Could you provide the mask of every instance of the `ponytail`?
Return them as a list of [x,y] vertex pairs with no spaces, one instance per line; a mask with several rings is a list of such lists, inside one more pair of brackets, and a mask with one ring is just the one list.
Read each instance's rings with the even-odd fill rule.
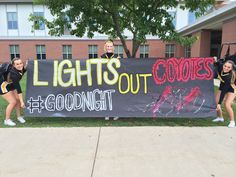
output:
[[236,75],[235,70],[232,70],[231,73],[231,84],[234,84],[236,80]]

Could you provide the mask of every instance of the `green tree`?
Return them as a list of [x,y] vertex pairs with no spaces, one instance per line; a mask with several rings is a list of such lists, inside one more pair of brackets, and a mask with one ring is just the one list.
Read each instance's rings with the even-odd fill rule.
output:
[[[54,18],[52,21],[48,21],[40,17],[31,16],[30,19],[35,21],[36,19],[41,20],[45,23],[50,30],[50,35],[63,35],[65,27],[70,30],[71,34],[80,37],[86,35],[91,38],[93,37],[95,31],[110,36],[110,38],[119,38],[123,46],[125,52],[128,57],[135,57],[138,49],[141,44],[145,43],[146,39],[146,35],[151,35],[156,36],[165,41],[175,41],[183,45],[191,45],[195,39],[181,36],[177,33],[172,23],[173,17],[168,13],[168,9],[179,7],[183,9],[190,9],[190,11],[198,11],[199,14],[204,13],[209,6],[214,3],[214,0],[34,0],[35,3],[44,4],[49,8]],[[132,34],[132,51],[129,51],[126,42],[127,37],[125,34],[125,30],[129,30]],[[35,27],[39,24],[38,22]]]

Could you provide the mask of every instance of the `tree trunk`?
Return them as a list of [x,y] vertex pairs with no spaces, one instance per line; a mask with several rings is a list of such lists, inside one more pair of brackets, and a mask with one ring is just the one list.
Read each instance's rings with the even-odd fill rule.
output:
[[131,58],[131,56],[130,52],[127,47],[125,39],[124,39],[122,35],[121,37],[119,37],[123,46],[125,52],[128,58]]
[[115,14],[112,14],[113,22],[114,20],[114,26],[116,30],[117,34],[117,35],[120,39],[123,46],[125,52],[128,58],[131,58],[131,56],[130,52],[127,47],[126,42],[123,36],[122,35],[119,25],[119,23],[118,22]]
[[136,54],[138,49],[140,45],[140,42],[136,40],[136,33],[133,34],[132,45],[132,56],[130,57],[135,58],[136,58]]

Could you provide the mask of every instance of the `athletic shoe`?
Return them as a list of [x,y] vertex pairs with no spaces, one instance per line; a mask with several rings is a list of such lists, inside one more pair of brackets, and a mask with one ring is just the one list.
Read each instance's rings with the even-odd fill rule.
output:
[[26,122],[22,116],[18,117],[17,120],[21,123],[25,123]]
[[109,120],[109,117],[105,117],[105,120]]
[[224,122],[224,118],[222,117],[217,117],[217,118],[212,120],[212,122]]
[[113,120],[115,120],[115,121],[119,119],[119,117],[114,117]]
[[235,121],[230,121],[229,125],[228,123],[228,128],[234,128],[235,126]]
[[10,119],[5,119],[4,122],[5,125],[11,126],[15,126],[17,124]]

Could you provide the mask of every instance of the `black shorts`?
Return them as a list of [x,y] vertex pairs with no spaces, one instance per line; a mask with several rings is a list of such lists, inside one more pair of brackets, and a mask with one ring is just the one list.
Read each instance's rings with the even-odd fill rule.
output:
[[[228,92],[232,93],[236,93],[235,89],[231,86],[230,86],[227,91],[228,94]],[[222,87],[220,85],[219,90],[222,91]]]
[[13,85],[8,83],[5,81],[1,83],[0,84],[0,95],[2,95],[8,93],[10,91],[16,90],[15,89]]

